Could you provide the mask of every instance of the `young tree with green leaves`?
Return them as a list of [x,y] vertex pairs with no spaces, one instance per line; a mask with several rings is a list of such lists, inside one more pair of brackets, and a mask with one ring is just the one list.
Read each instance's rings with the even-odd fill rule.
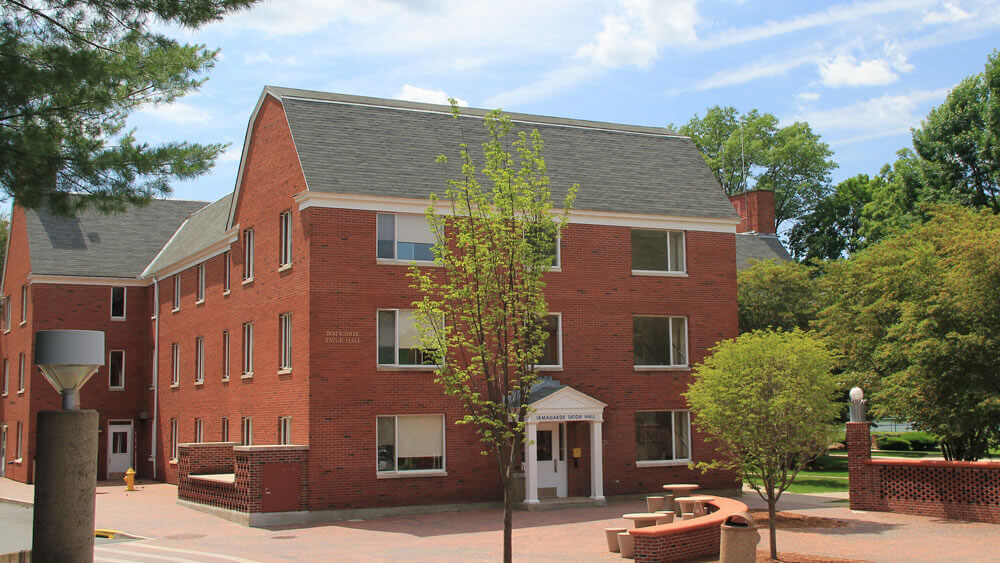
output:
[[815,278],[816,271],[813,267],[793,261],[781,262],[764,260],[751,262],[751,266],[737,273],[739,326],[742,333],[771,328],[789,330],[796,328],[808,330],[820,307],[820,284]]
[[670,127],[692,138],[708,165],[728,195],[738,194],[755,188],[775,191],[776,228],[786,221],[797,219],[812,209],[825,193],[830,182],[830,173],[837,166],[830,158],[834,153],[805,122],[797,122],[781,128],[777,116],[754,109],[741,115],[735,108],[715,106],[708,109],[704,117],[695,116],[680,128]]
[[693,370],[695,381],[684,395],[695,414],[693,423],[709,436],[708,441],[714,444],[719,457],[710,462],[701,462],[696,465],[703,470],[715,468],[729,469],[738,472],[768,505],[770,534],[770,557],[777,559],[775,527],[777,501],[809,459],[825,451],[832,439],[840,406],[833,401],[837,388],[831,372],[835,360],[823,343],[809,334],[796,329],[790,332],[776,331],[754,331],[717,345],[706,359]]
[[[504,494],[504,562],[512,561],[513,476],[517,457],[525,441],[524,421],[529,411],[531,386],[538,381],[534,366],[542,357],[547,333],[543,330],[547,313],[543,276],[552,266],[557,238],[567,219],[578,187],[569,188],[560,215],[554,214],[541,137],[537,130],[515,132],[511,119],[497,110],[484,116],[488,139],[483,145],[484,164],[479,169],[467,144],[460,144],[462,176],[449,181],[443,200],[434,195],[425,217],[439,241],[434,248],[434,261],[441,268],[411,269],[412,285],[423,297],[416,305],[416,324],[423,348],[437,358],[436,381],[444,387],[445,394],[460,400],[467,414],[456,423],[474,426],[484,449],[481,453],[495,458]],[[452,99],[453,115],[459,119],[459,109]]]
[[930,219],[895,237],[876,244],[845,261],[829,264],[823,283],[831,304],[820,313],[818,323],[823,337],[841,357],[843,386],[861,386],[872,400],[874,416],[891,416],[911,421],[918,429],[942,436],[943,452],[948,460],[976,460],[986,455],[989,445],[1000,440],[1000,304],[1000,218],[987,209],[976,211],[959,206],[942,204],[930,208]]
[[191,178],[206,173],[225,147],[173,141],[155,147],[139,140],[134,131],[125,131],[127,115],[145,105],[169,103],[201,86],[219,53],[199,45],[185,45],[150,29],[154,22],[196,28],[251,5],[257,0],[198,0],[189,2],[130,0],[3,0],[0,4],[0,68],[4,77],[0,85],[0,187],[26,208],[46,207],[56,214],[69,215],[91,204],[103,212],[119,211],[169,193],[171,180]]

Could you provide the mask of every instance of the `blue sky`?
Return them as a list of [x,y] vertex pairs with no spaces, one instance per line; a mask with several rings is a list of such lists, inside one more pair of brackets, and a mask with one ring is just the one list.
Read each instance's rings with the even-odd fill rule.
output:
[[875,174],[901,148],[910,147],[910,131],[962,78],[982,71],[988,54],[1000,45],[1000,2],[980,0],[889,0],[866,2],[792,2],[741,0],[506,1],[454,0],[274,0],[196,31],[169,30],[177,39],[221,49],[219,61],[201,90],[170,105],[146,108],[130,118],[140,138],[152,143],[183,139],[233,144],[209,176],[175,185],[173,198],[215,200],[232,190],[249,116],[265,84],[439,103],[451,95],[474,107],[653,126],[679,125],[715,104],[774,113],[784,124],[806,120],[835,151],[835,181],[861,173]]

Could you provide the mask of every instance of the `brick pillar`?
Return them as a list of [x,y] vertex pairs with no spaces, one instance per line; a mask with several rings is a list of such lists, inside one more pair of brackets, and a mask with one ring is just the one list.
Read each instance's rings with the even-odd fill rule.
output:
[[850,506],[851,510],[872,510],[874,503],[871,497],[876,485],[873,481],[871,468],[867,463],[871,458],[871,451],[870,422],[847,422],[846,427],[846,434],[849,476]]

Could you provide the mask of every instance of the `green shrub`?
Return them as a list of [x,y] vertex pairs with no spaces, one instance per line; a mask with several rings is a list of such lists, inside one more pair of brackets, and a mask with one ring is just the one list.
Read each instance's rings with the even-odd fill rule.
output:
[[939,438],[935,435],[925,432],[917,431],[903,433],[900,437],[908,441],[912,450],[917,451],[933,451],[937,449],[939,445]]
[[910,450],[910,442],[898,435],[886,435],[876,437],[876,444],[879,450]]

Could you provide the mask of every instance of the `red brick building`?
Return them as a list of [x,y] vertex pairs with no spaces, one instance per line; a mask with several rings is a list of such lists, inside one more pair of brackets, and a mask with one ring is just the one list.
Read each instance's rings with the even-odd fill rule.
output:
[[[111,477],[133,464],[142,476],[176,482],[179,443],[206,442],[307,445],[308,510],[326,510],[495,500],[501,497],[492,460],[481,455],[473,430],[453,423],[463,415],[457,402],[444,396],[414,349],[408,311],[417,296],[405,275],[411,260],[425,260],[432,240],[421,215],[431,192],[441,192],[458,165],[434,164],[437,154],[455,154],[462,139],[474,148],[483,137],[480,110],[466,110],[458,121],[443,106],[267,87],[252,114],[234,192],[211,204],[163,200],[112,218],[86,212],[71,221],[14,207],[2,288],[4,325],[0,346],[6,377],[0,404],[6,477],[31,482],[35,412],[60,403],[31,360],[34,331],[52,328],[98,329],[107,332],[108,362],[81,391],[81,405],[101,412],[99,475]],[[751,235],[736,235],[741,220],[689,139],[663,129],[513,114],[516,127],[540,130],[556,202],[570,183],[581,183],[580,194],[558,247],[556,267],[546,277],[551,319],[550,347],[529,430],[536,442],[526,447],[526,499],[550,496],[602,496],[651,491],[667,481],[697,482],[714,489],[735,487],[732,473],[690,471],[687,462],[709,459],[710,449],[692,425],[681,394],[691,380],[689,371],[717,341],[737,335],[736,274],[738,259],[782,257],[784,250],[767,240],[766,206],[752,193]]]

